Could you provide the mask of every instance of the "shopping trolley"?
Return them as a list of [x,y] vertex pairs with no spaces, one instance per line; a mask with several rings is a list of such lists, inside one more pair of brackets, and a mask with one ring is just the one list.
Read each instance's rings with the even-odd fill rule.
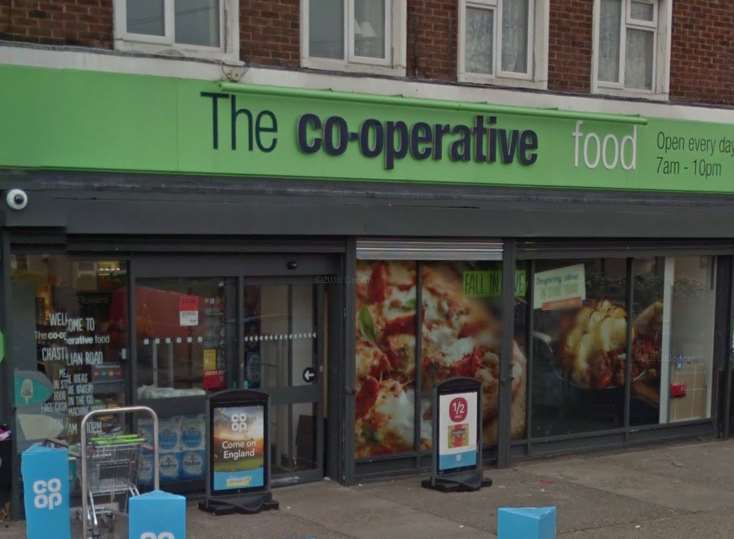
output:
[[[83,539],[98,539],[104,533],[113,533],[116,520],[128,513],[129,497],[140,495],[138,487],[138,474],[139,464],[143,450],[153,451],[153,467],[154,489],[159,490],[158,451],[158,417],[151,408],[140,406],[93,410],[85,416],[81,423],[81,474]],[[137,413],[147,413],[152,419],[153,427],[152,440],[149,441],[139,434],[113,434],[88,436],[87,431],[87,424],[90,419],[99,415],[123,415]]]

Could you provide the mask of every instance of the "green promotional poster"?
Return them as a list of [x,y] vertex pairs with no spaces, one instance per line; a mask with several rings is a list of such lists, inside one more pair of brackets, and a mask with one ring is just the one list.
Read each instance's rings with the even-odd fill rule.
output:
[[552,110],[516,108],[490,104],[458,103],[270,87],[133,75],[1,66],[0,111],[8,134],[0,145],[0,166],[8,168],[98,170],[239,176],[245,181],[247,177],[453,183],[490,185],[702,192],[734,192],[734,133],[728,125]]

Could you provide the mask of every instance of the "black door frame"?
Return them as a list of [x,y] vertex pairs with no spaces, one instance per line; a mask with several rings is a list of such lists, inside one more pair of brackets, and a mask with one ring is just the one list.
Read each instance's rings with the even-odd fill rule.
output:
[[[283,283],[312,282],[321,290],[331,283],[340,283],[340,256],[330,255],[280,253],[282,254],[243,254],[209,255],[179,254],[155,255],[132,255],[129,260],[130,283],[129,292],[129,313],[136,313],[134,290],[139,279],[156,278],[200,278],[215,277],[236,279],[235,305],[236,327],[234,334],[237,341],[233,356],[227,359],[228,385],[242,387],[244,379],[244,335],[243,330],[244,310],[243,301],[245,284],[278,280]],[[334,372],[331,365],[337,362],[337,353],[342,333],[340,324],[327,334],[323,324],[319,322],[320,363],[318,384],[296,392],[278,391],[278,404],[288,404],[307,401],[317,403],[317,468],[280,478],[274,477],[274,485],[319,480],[327,473],[332,473],[339,467],[340,455],[329,454],[328,470],[324,454],[326,446],[337,447],[325,440],[338,437],[341,426],[338,420],[328,422],[328,428],[324,426],[324,419],[329,413],[327,405],[342,398],[338,393],[338,383],[327,383],[325,377]],[[163,417],[185,414],[204,413],[204,399],[199,397],[187,397],[168,399],[142,400],[137,398],[138,377],[137,372],[137,339],[135,333],[135,324],[130,326],[131,403],[151,406]],[[199,481],[174,483],[171,488],[184,492],[199,490]],[[335,293],[330,296],[329,313],[342,311],[341,294]],[[330,389],[324,404],[321,389],[325,385]],[[328,350],[330,357],[326,359],[322,354]],[[323,312],[325,304],[318,307]]]

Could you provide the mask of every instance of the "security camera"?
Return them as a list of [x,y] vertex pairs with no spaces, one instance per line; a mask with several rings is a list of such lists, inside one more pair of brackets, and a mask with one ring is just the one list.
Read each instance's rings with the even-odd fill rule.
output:
[[6,197],[6,202],[9,208],[15,210],[22,210],[27,207],[29,198],[26,192],[20,189],[12,189],[7,192]]

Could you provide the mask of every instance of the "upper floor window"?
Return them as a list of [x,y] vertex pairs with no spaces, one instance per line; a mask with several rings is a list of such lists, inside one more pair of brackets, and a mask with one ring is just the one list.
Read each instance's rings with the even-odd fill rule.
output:
[[667,98],[669,70],[670,0],[595,0],[595,23],[594,90],[603,93],[648,97]]
[[115,0],[115,44],[118,49],[140,52],[155,53],[202,58],[239,60],[239,12],[237,0]]
[[459,0],[458,80],[465,82],[493,83],[544,88],[547,84],[548,0]]
[[401,75],[405,74],[405,34],[406,0],[301,0],[302,14],[301,20],[302,52],[302,63],[305,67]]

